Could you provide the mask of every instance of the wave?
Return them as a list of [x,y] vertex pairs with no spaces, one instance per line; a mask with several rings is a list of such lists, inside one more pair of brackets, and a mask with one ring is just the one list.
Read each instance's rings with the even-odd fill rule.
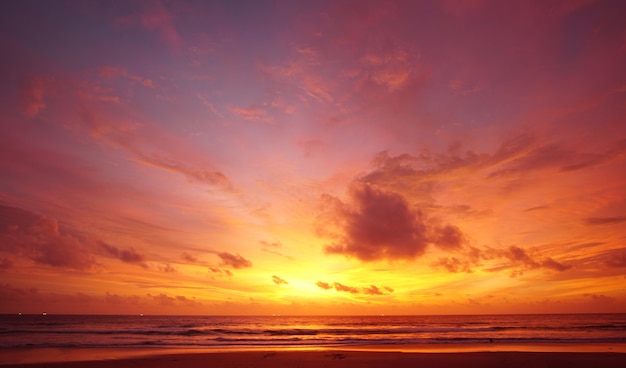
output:
[[616,315],[513,316],[431,316],[365,317],[361,316],[345,317],[220,317],[158,316],[139,318],[131,316],[47,316],[44,321],[41,316],[0,316],[0,347],[64,347],[171,346],[177,347],[244,346],[301,346],[374,344],[379,345],[432,344],[463,344],[496,342],[521,344],[528,343],[551,343],[626,342],[626,314]]

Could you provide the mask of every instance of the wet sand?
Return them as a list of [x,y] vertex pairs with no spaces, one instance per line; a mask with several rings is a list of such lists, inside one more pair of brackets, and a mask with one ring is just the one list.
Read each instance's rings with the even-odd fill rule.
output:
[[186,349],[12,349],[0,351],[0,366],[28,368],[47,367],[92,368],[133,368],[144,367],[227,368],[244,367],[268,368],[273,367],[288,368],[339,367],[343,368],[438,367],[490,368],[495,367],[555,367],[580,368],[595,365],[603,367],[626,367],[626,346],[582,345],[551,346],[556,351],[547,351],[548,347],[537,346],[523,349],[511,345],[494,347],[478,346],[465,346],[461,352],[458,348],[442,347],[403,347],[402,351],[395,349],[383,349],[376,347],[358,347],[347,349],[315,349],[305,350],[275,349],[241,350],[231,349],[225,351]]

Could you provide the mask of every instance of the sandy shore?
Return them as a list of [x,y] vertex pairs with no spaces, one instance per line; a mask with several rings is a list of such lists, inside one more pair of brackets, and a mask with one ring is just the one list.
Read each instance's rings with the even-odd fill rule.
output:
[[186,368],[227,368],[244,367],[268,368],[272,367],[289,368],[337,367],[346,368],[426,367],[430,368],[445,367],[478,367],[482,368],[499,367],[547,367],[580,368],[595,365],[599,367],[626,367],[626,352],[602,351],[597,345],[594,350],[548,352],[544,351],[452,351],[443,349],[436,352],[415,351],[410,349],[402,351],[379,350],[366,348],[327,350],[257,350],[212,352],[180,349],[176,350],[142,349],[13,349],[0,351],[0,366],[4,368],[13,367],[29,368],[44,367],[97,368],[177,367]]

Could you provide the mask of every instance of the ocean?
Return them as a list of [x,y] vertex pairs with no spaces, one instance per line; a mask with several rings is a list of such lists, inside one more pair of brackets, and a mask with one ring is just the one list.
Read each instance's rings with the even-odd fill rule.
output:
[[0,348],[35,347],[206,347],[334,347],[364,345],[393,345],[503,343],[527,344],[540,343],[626,343],[626,314],[564,314],[560,315],[518,315],[388,316],[174,316],[45,315],[0,315]]

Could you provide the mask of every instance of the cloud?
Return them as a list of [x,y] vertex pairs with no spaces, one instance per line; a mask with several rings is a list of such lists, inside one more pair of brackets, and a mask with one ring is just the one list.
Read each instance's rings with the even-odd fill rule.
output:
[[562,171],[574,171],[584,169],[595,166],[600,165],[612,159],[617,158],[624,154],[626,151],[626,139],[623,139],[613,144],[613,146],[606,151],[601,153],[593,154],[588,154],[586,155],[576,163],[567,165],[561,168]]
[[615,268],[626,268],[626,248],[617,249],[606,253],[604,262],[607,266]]
[[163,293],[153,295],[149,293],[145,295],[153,301],[160,305],[165,306],[173,307],[182,305],[186,305],[197,306],[202,304],[194,299],[191,299],[184,296],[177,296],[173,297]]
[[34,117],[36,116],[47,107],[44,101],[44,95],[46,91],[45,79],[38,77],[33,77],[26,81],[20,95],[20,102],[23,114],[29,117]]
[[198,259],[194,256],[186,252],[183,252],[182,256],[181,254],[182,259],[188,262],[194,263],[198,261]]
[[372,295],[384,295],[384,293],[378,287],[374,285],[370,285],[370,286],[363,289],[365,294]]
[[461,250],[459,256],[441,257],[436,261],[429,265],[434,268],[440,268],[452,273],[469,273],[473,272],[473,268],[481,265],[481,260],[492,261],[500,261],[499,265],[485,269],[485,271],[496,272],[508,270],[511,276],[515,277],[523,275],[527,270],[542,269],[550,269],[554,271],[562,272],[571,268],[573,266],[561,263],[549,257],[542,258],[539,254],[532,254],[520,247],[516,246],[510,246],[504,249],[496,249],[487,247],[482,249],[476,247],[468,246]]
[[164,264],[158,266],[159,271],[167,273],[174,273],[178,272],[178,270],[169,264]]
[[614,303],[616,300],[615,298],[611,297],[601,294],[584,294],[583,296],[590,298],[592,301],[597,302],[604,304]]
[[213,273],[224,274],[227,276],[233,276],[232,272],[230,270],[218,268],[219,267],[210,267],[207,269]]
[[140,304],[141,300],[140,296],[135,295],[129,296],[121,296],[117,294],[113,294],[109,292],[106,292],[104,299],[105,302],[112,304],[126,304],[135,305]]
[[281,252],[276,249],[278,249],[282,248],[282,243],[278,242],[279,241],[271,243],[266,241],[262,240],[258,242],[261,244],[261,250],[264,252],[276,255],[287,258],[287,259],[291,260],[294,258]]
[[161,157],[157,155],[147,156],[136,152],[139,162],[164,170],[177,173],[182,174],[192,183],[199,183],[220,188],[226,191],[231,191],[233,186],[229,179],[223,174],[221,172],[187,167],[187,166],[175,160]]
[[232,254],[227,252],[223,252],[218,254],[218,255],[222,261],[220,265],[224,267],[231,267],[235,269],[239,269],[252,267],[252,262],[246,259],[238,254]]
[[272,276],[272,281],[277,285],[285,284],[285,285],[289,283],[286,280],[279,277],[275,275]]
[[571,268],[572,266],[560,263],[551,258],[541,258],[537,256],[529,254],[525,249],[517,246],[510,246],[504,250],[488,249],[483,256],[485,259],[496,258],[501,258],[509,260],[510,264],[505,264],[495,269],[497,270],[504,269],[511,269],[511,276],[515,277],[520,276],[526,272],[524,271],[542,268],[550,269],[561,272],[565,271]]
[[355,293],[359,293],[359,291],[357,288],[344,285],[340,283],[335,282],[334,285],[335,290],[343,292]]
[[157,32],[162,41],[169,45],[172,49],[176,50],[180,48],[183,42],[175,26],[173,14],[159,1],[152,1],[146,3],[139,17],[141,26],[148,30]]
[[351,200],[351,205],[343,204],[338,200],[334,201],[339,206],[337,216],[340,223],[342,233],[338,241],[325,247],[325,253],[330,254],[341,254],[353,257],[363,261],[406,259],[412,259],[423,253],[427,245],[426,230],[421,213],[412,210],[406,200],[399,194],[382,190],[377,187],[366,184],[355,184],[350,189],[349,195]]
[[431,263],[431,267],[436,268],[442,268],[446,270],[451,273],[458,273],[462,272],[467,273],[471,273],[474,263],[469,260],[463,260],[456,257],[441,257],[435,262]]
[[146,87],[154,88],[154,82],[150,79],[129,73],[126,69],[110,66],[104,66],[99,68],[98,69],[98,76],[103,79],[107,79],[126,78],[133,82],[138,83]]
[[[327,196],[323,199],[326,210],[330,212],[330,216],[320,218],[324,226],[339,226],[336,234],[326,233],[338,239],[333,243],[324,247],[326,254],[341,254],[364,261],[393,260],[410,260],[422,255],[430,243],[446,250],[460,249],[466,242],[465,236],[457,226],[452,225],[434,226],[429,224],[429,219],[419,211],[412,208],[403,196],[395,192],[384,190],[377,186],[355,181],[349,188],[349,203],[344,203],[335,197]],[[323,230],[319,235],[325,235]]]
[[13,265],[13,263],[9,258],[5,257],[0,257],[0,270],[5,270],[11,268]]
[[326,290],[332,289],[334,287],[330,284],[325,282],[319,281],[315,284],[320,288]]
[[608,225],[621,223],[626,221],[626,217],[624,216],[620,216],[616,217],[593,217],[584,219],[584,223],[587,225],[591,226],[604,225]]
[[348,286],[338,282],[330,283],[319,281],[315,285],[324,290],[329,290],[334,289],[339,292],[346,292],[354,294],[362,293],[368,295],[385,295],[384,289],[389,293],[393,293],[394,289],[387,286],[379,287],[375,285],[371,285],[367,287],[360,288],[356,287]]
[[37,263],[57,267],[81,270],[88,270],[97,264],[90,252],[88,240],[61,227],[56,219],[42,216],[14,207],[0,205],[0,250],[27,257]]
[[457,226],[451,225],[447,225],[443,226],[439,226],[434,228],[434,233],[429,240],[434,244],[444,249],[458,249],[462,247],[467,242],[465,236]]
[[122,261],[128,263],[141,263],[145,261],[145,257],[132,248],[122,249],[108,244],[103,242],[99,242],[99,246],[109,255]]

